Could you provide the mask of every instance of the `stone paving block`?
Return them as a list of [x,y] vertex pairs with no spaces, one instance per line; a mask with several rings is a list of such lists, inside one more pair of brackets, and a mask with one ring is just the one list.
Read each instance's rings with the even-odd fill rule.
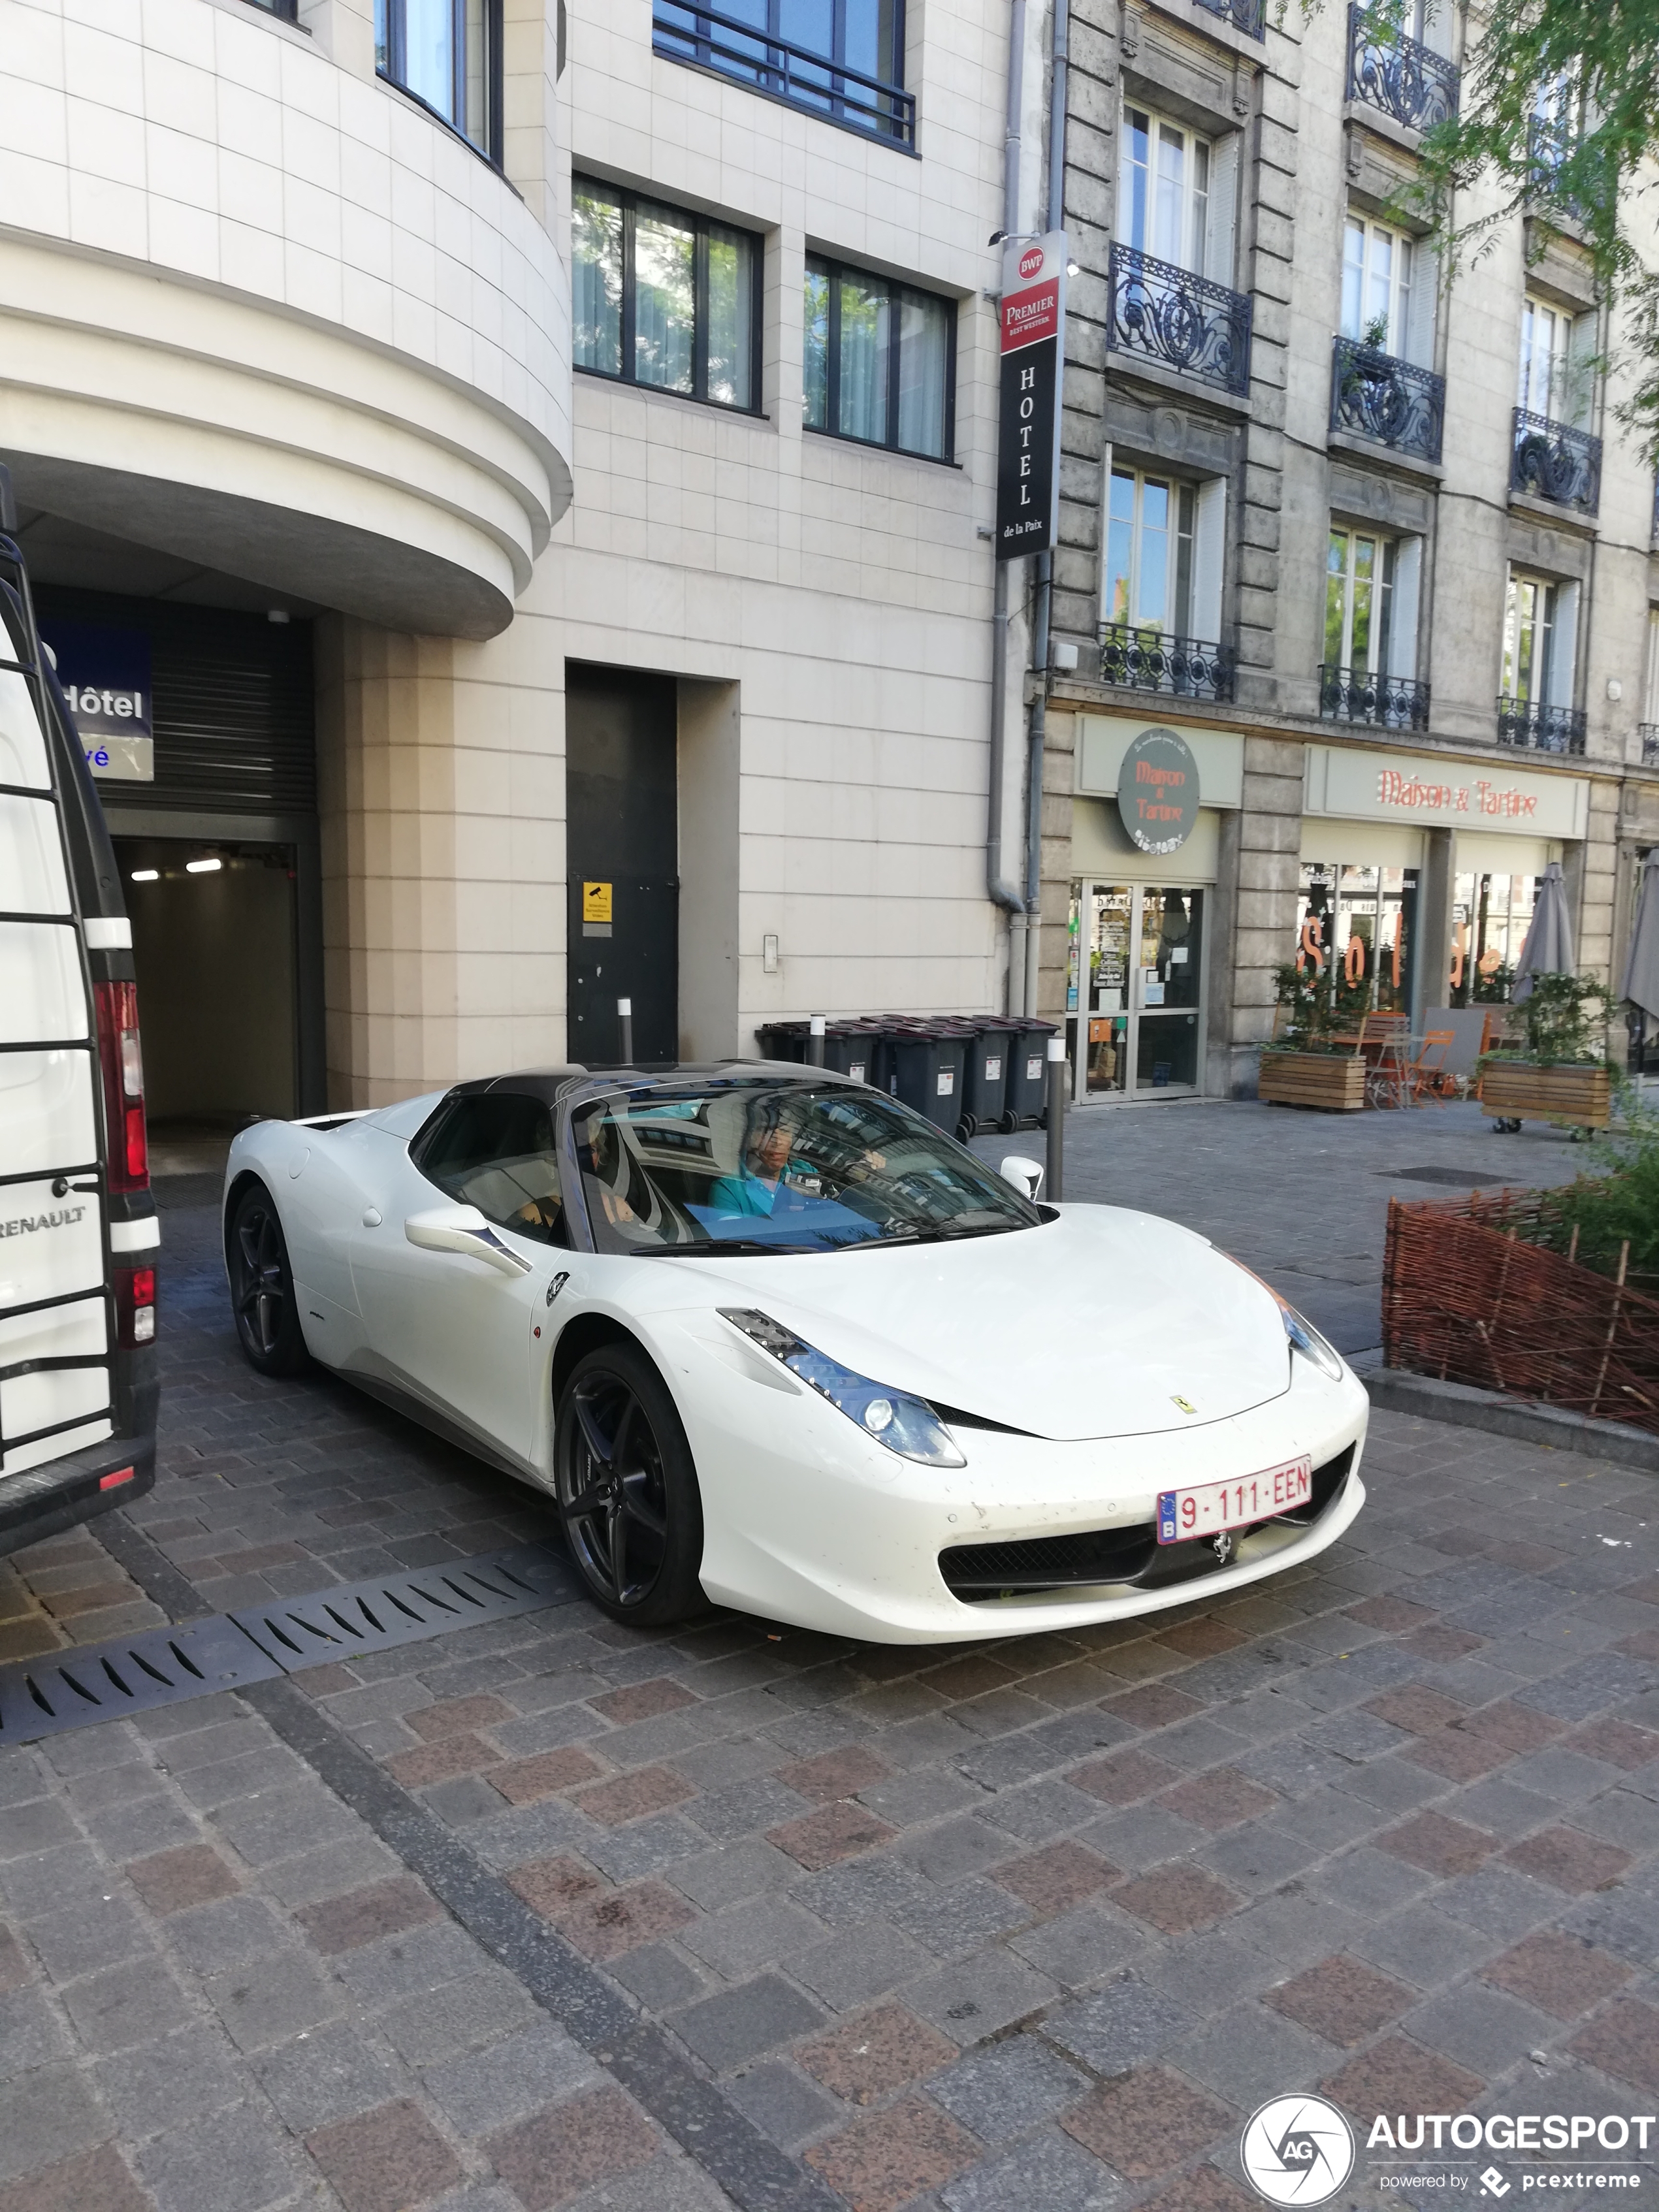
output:
[[403,1996],[437,1986],[470,1972],[477,1965],[477,1950],[472,1936],[444,1916],[359,1948],[337,1952],[331,1969],[361,2003],[370,2007],[392,2002]]
[[695,1917],[692,1909],[678,1894],[660,1882],[647,1881],[578,1903],[564,1917],[565,1930],[588,1958],[604,1963],[637,1946],[675,1933]]
[[398,1876],[299,1908],[295,1916],[315,1948],[325,1957],[356,1949],[387,1936],[419,1927],[441,1917],[441,1909],[422,1886],[410,1876]]
[[785,1786],[775,1775],[757,1775],[699,1799],[693,1815],[697,1826],[716,1842],[727,1844],[754,1836],[757,1831],[772,1828],[805,1814],[811,1801]]
[[406,1998],[379,2014],[375,2027],[406,2063],[418,2069],[438,2064],[466,2051],[480,2047],[539,2015],[532,2001],[513,1978],[501,1970],[486,1969],[429,1992]]
[[351,2118],[339,2121],[308,2136],[307,2148],[349,2212],[407,2212],[407,2208],[427,2202],[462,2180],[463,2170],[453,2150],[416,2104],[398,2099]]
[[1501,1941],[1513,1941],[1543,1924],[1560,1910],[1560,1893],[1500,1863],[1489,1862],[1477,1872],[1442,1886],[1434,1896],[1436,1908]]
[[297,1939],[290,1923],[263,1898],[242,1894],[193,1907],[175,1916],[167,1929],[167,1945],[173,1957],[195,1976],[204,1977],[240,1962],[254,1960],[273,1952],[296,1947]]
[[1417,1904],[1387,1917],[1355,1933],[1352,1950],[1387,1973],[1424,1988],[1437,1987],[1492,1954],[1496,1946],[1493,1939],[1426,1904]]
[[1117,2075],[1161,2055],[1190,2030],[1200,2015],[1195,2008],[1149,1987],[1141,1976],[1126,1970],[1103,1990],[1047,2015],[1043,2031],[1050,2040],[1100,2075]]
[[891,1923],[878,1918],[853,1927],[803,1951],[782,1954],[780,1962],[787,1972],[838,2013],[867,2002],[909,1981],[933,1966],[932,1955]]
[[613,2179],[655,2160],[659,2140],[654,2129],[629,2098],[614,2087],[604,2087],[572,2097],[490,2139],[484,2146],[500,2176],[529,2212],[545,2212],[574,2198],[592,2185]]
[[1633,1996],[1620,1996],[1575,2037],[1569,2047],[1574,2055],[1650,2096],[1659,2095],[1659,2009]]
[[301,2034],[254,2058],[254,2078],[292,2130],[302,2136],[329,2124],[382,2106],[395,2099],[406,2084],[401,2071],[356,2025],[337,2023],[314,2033]]
[[819,1870],[890,1840],[896,1832],[889,1825],[854,1802],[844,1801],[830,1804],[818,1812],[768,1830],[766,1839],[810,1871]]
[[866,1745],[853,1745],[787,1765],[778,1770],[776,1778],[782,1785],[810,1801],[821,1802],[867,1793],[892,1778],[892,1768]]
[[1090,2087],[1085,2075],[1032,2034],[1023,2033],[975,2051],[933,2077],[927,2086],[930,2097],[986,2142],[999,2143],[1022,2134],[1083,2097]]
[[892,2091],[939,2071],[957,2056],[957,2046],[902,2005],[889,2003],[847,2021],[831,2031],[796,2045],[793,2056],[797,2064],[842,2101],[867,2106]]
[[1036,1914],[1048,1916],[1061,1913],[1116,1879],[1120,1870],[1081,1843],[1064,1841],[1006,1863],[995,1871],[991,1878],[1018,1897]]
[[708,1911],[787,1887],[799,1877],[799,1864],[772,1845],[759,1840],[751,1840],[704,1852],[672,1865],[672,1882],[696,1904]]
[[337,1996],[307,1959],[297,1952],[271,1954],[218,1973],[206,1984],[206,1993],[234,2042],[246,2052],[256,2051],[320,2026],[337,2011]]
[[1153,2179],[1197,2153],[1234,2124],[1237,2115],[1225,2105],[1164,2067],[1139,2067],[1101,2085],[1084,2101],[1062,2116],[1060,2125],[1077,2141],[1131,2181]]
[[[1098,1803],[1063,1781],[1051,1780],[1031,1784],[999,1795],[990,1813],[996,1826],[1024,1842],[1034,1843],[1080,1826],[1096,1815]],[[876,1802],[879,1793],[870,1794],[873,1809],[884,1810]],[[900,1809],[896,1808],[883,1816],[900,1819]]]
[[163,2212],[222,2212],[233,2204],[239,2212],[258,2212],[292,2196],[305,2179],[303,2163],[289,2136],[273,2118],[250,2101],[164,2132],[141,2146],[135,2155],[139,2172]]
[[860,2212],[896,2212],[926,2191],[937,2189],[975,2161],[981,2147],[975,2137],[946,2113],[924,2098],[915,2095],[883,2112],[856,2121],[838,2134],[810,2147],[805,2160]]
[[1525,2058],[1529,2051],[1548,2043],[1554,2031],[1552,2022],[1533,2008],[1479,1981],[1465,1983],[1437,1996],[1407,2015],[1401,2025],[1414,2040],[1470,2068],[1489,2080],[1496,2080]]
[[1316,2079],[1331,2061],[1331,2045],[1299,2024],[1249,2000],[1208,2021],[1169,2049],[1165,2060],[1171,2066],[1246,2113],[1289,2085]]
[[1575,1936],[1547,1930],[1528,1938],[1481,1967],[1482,1978],[1564,2021],[1576,2018],[1613,1994],[1630,1978],[1632,1969],[1617,1957]]
[[[60,1983],[113,1964],[151,1955],[155,1941],[138,1911],[115,1888],[107,1897],[94,1896],[64,1911],[32,1921],[29,1929],[29,1944],[46,1977]],[[9,1978],[3,1958],[0,1958],[0,1990],[5,1990]],[[23,1954],[13,1946],[19,1964]]]
[[981,2041],[1042,2008],[1058,1993],[1054,1981],[1012,1953],[996,1948],[973,1956],[908,1988],[909,2003],[963,2045]]
[[1155,1927],[1164,1936],[1179,1936],[1216,1923],[1237,1909],[1242,1901],[1237,1893],[1196,1867],[1170,1863],[1118,1887],[1113,1893],[1113,1905]]
[[69,2053],[69,2044],[42,1990],[33,1985],[0,1997],[0,2080],[19,2075]]
[[747,1983],[702,2000],[674,2014],[669,2025],[694,2053],[716,2072],[727,2070],[820,2027],[823,2016],[817,2008],[775,1973],[765,1973]]
[[1266,1994],[1265,2002],[1333,2045],[1352,2048],[1398,2017],[1413,2003],[1413,1992],[1350,1956],[1338,1954],[1323,1960]]
[[976,1873],[1007,1856],[1010,1847],[1006,1835],[975,1818],[963,1817],[921,1830],[911,1837],[902,1838],[895,1844],[895,1855],[916,1867],[931,1880],[949,1883],[962,1875]]
[[842,2117],[842,2108],[834,2100],[787,2064],[778,2061],[765,2061],[738,2075],[728,2087],[733,2101],[772,2141],[786,2149],[794,2150],[812,2136],[821,2133]]
[[240,1885],[237,1876],[222,1856],[210,1844],[198,1844],[143,1857],[125,1866],[125,1873],[150,1911],[162,1917],[235,1893]]
[[1632,1863],[1629,1853],[1569,1826],[1560,1825],[1530,1837],[1510,1848],[1504,1856],[1522,1872],[1574,1895],[1612,1886]]
[[804,1909],[774,1894],[697,1920],[682,1931],[681,1939],[686,1948],[727,1979],[747,1974],[811,1942],[823,1935],[822,1924]]
[[698,1972],[668,1942],[658,1942],[628,1949],[609,1963],[608,1970],[614,1978],[635,1995],[648,2011],[661,2015],[681,2007],[708,1990],[708,1975]]
[[1028,2142],[979,2163],[939,2193],[946,2212],[1008,2212],[1008,2208],[1018,2205],[1022,2212],[1106,2212],[1121,2201],[1121,2187],[1115,2178],[1076,2143],[1051,2130]]
[[23,2183],[0,2185],[0,2212],[149,2212],[150,2200],[137,2184],[122,2154],[112,2143],[69,2158],[30,2174]]
[[68,1985],[62,1998],[76,2033],[88,2051],[100,2055],[127,2050],[184,2025],[191,2015],[183,1992],[158,1958],[117,1966]]
[[1402,2035],[1394,2033],[1352,2059],[1323,2082],[1324,2092],[1346,2111],[1374,2112],[1456,2112],[1470,2106],[1486,2086],[1480,2077],[1448,2058],[1430,2052]]
[[604,1872],[618,1883],[668,1869],[702,1851],[704,1839],[685,1818],[672,1814],[641,1820],[609,1833],[601,1829],[586,1846],[586,1854]]

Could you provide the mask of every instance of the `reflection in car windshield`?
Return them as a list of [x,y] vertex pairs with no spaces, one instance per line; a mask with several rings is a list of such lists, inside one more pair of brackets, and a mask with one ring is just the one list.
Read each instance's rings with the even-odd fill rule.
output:
[[667,1090],[613,1094],[575,1113],[574,1135],[599,1248],[613,1251],[824,1251],[883,1243],[921,1241],[1028,1228],[1042,1218],[1031,1205],[964,1148],[907,1108],[874,1093],[747,1078]]

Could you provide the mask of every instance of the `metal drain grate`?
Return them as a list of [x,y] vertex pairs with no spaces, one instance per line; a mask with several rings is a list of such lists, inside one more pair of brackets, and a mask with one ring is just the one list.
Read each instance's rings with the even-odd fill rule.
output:
[[153,1630],[97,1646],[67,1650],[0,1669],[0,1745],[26,1741],[270,1678],[283,1671],[229,1620],[217,1615],[185,1626]]
[[530,1545],[427,1570],[381,1577],[298,1598],[82,1648],[71,1648],[0,1669],[0,1748],[313,1667],[544,1608],[576,1593],[577,1584],[561,1553]]
[[1503,1184],[1510,1179],[1501,1175],[1436,1164],[1412,1168],[1390,1168],[1373,1171],[1384,1179],[1419,1181],[1462,1188],[1470,1188]]
[[574,1585],[562,1558],[539,1547],[525,1547],[503,1553],[341,1586],[307,1597],[235,1612],[229,1619],[286,1673],[366,1651],[396,1646],[543,1607],[574,1592]]

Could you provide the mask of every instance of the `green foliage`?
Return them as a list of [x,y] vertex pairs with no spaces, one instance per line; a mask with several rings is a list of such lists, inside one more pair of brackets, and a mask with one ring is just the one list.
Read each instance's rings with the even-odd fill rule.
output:
[[1514,969],[1507,965],[1500,965],[1489,975],[1483,974],[1477,966],[1474,971],[1471,990],[1471,1003],[1507,1003],[1510,998],[1514,981]]
[[[1659,148],[1659,0],[1491,0],[1463,56],[1461,112],[1423,135],[1417,180],[1402,195],[1400,211],[1429,220],[1448,282],[1460,261],[1492,252],[1515,217],[1537,217],[1533,250],[1541,253],[1552,232],[1580,240],[1591,258],[1601,296],[1624,310],[1626,333],[1620,351],[1632,382],[1616,414],[1659,462],[1659,272],[1650,267],[1633,234],[1632,218],[1644,215]],[[1403,0],[1379,0],[1369,11],[1373,26],[1399,36],[1406,29]],[[1479,182],[1492,196],[1486,212],[1469,216],[1472,190]],[[1305,15],[1318,13],[1327,0],[1300,0]]]
[[1531,994],[1522,1006],[1527,1033],[1524,1048],[1486,1056],[1522,1059],[1543,1066],[1595,1064],[1603,1057],[1597,1047],[1596,1030],[1605,1024],[1609,999],[1607,988],[1591,977],[1547,973],[1535,977]]
[[1601,1273],[1616,1276],[1622,1245],[1629,1243],[1628,1277],[1659,1276],[1659,1113],[1640,1102],[1632,1086],[1619,1078],[1623,1117],[1622,1127],[1594,1141],[1593,1154],[1603,1172],[1581,1176],[1564,1190],[1551,1194],[1545,1224],[1529,1238]]
[[1301,969],[1292,961],[1275,969],[1276,1002],[1286,1010],[1287,1020],[1270,1048],[1331,1054],[1352,1054],[1353,1043],[1338,1041],[1340,1033],[1351,1040],[1370,1003],[1370,987],[1364,982],[1350,986],[1340,969],[1315,969],[1311,963]]

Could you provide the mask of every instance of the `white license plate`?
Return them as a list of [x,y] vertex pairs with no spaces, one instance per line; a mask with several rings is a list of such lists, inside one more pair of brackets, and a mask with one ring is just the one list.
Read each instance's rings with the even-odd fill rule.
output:
[[1225,1530],[1263,1521],[1311,1501],[1311,1461],[1306,1456],[1275,1468],[1231,1480],[1158,1494],[1158,1542],[1166,1544],[1212,1535]]

